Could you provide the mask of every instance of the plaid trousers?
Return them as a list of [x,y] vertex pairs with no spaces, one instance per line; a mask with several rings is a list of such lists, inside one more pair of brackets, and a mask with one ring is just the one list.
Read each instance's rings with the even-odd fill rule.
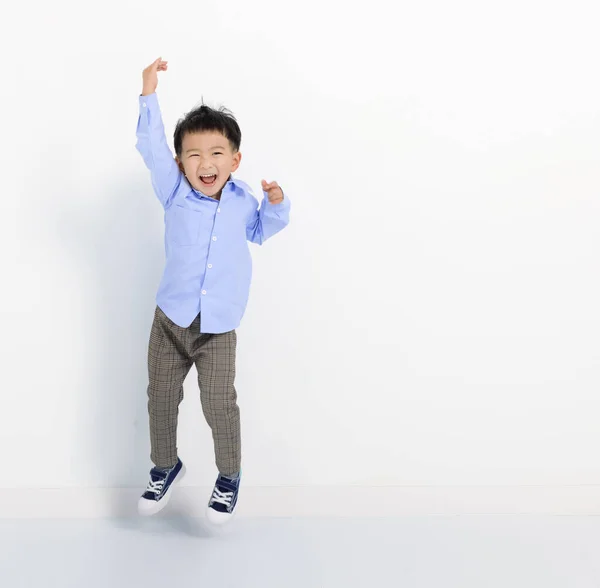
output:
[[149,374],[148,397],[151,449],[151,459],[158,468],[172,467],[177,461],[177,426],[179,406],[183,398],[183,383],[193,363],[197,369],[202,409],[213,436],[216,465],[222,475],[231,475],[240,471],[241,459],[240,417],[236,390],[234,386],[237,336],[235,330],[220,334],[200,334],[200,316],[187,328],[180,327],[168,318],[158,306],[155,313],[150,336],[148,355],[148,370]]

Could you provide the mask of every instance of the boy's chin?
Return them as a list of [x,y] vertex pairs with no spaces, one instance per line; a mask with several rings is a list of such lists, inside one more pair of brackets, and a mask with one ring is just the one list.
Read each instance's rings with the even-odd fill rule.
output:
[[224,186],[224,182],[218,182],[211,186],[206,186],[201,182],[196,185],[196,189],[203,194],[208,196],[212,196],[217,194],[221,191]]

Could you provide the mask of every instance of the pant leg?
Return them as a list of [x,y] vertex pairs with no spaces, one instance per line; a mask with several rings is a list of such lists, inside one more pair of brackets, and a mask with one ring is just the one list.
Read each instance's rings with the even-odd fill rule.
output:
[[148,370],[149,374],[148,397],[151,449],[151,460],[158,467],[164,468],[174,466],[178,460],[177,447],[177,426],[179,406],[183,398],[183,382],[193,363],[186,344],[187,335],[186,330],[176,325],[157,307],[151,331],[148,354]]
[[202,409],[213,436],[216,464],[220,474],[231,475],[240,471],[241,463],[241,446],[240,413],[237,403],[237,393],[234,385],[237,336],[235,330],[225,333],[206,336],[194,354],[194,358],[198,373],[198,381],[201,393]]

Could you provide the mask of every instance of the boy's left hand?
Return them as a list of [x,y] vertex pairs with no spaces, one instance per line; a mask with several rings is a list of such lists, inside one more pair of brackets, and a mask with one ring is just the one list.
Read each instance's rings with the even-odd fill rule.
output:
[[263,190],[267,193],[268,197],[269,203],[274,204],[278,204],[283,201],[284,197],[282,190],[276,182],[272,182],[268,183],[264,180],[262,180],[262,186]]

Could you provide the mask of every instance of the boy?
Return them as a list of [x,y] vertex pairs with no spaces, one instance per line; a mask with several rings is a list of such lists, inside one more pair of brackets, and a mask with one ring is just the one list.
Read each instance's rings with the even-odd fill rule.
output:
[[143,90],[140,97],[136,147],[150,172],[153,188],[165,210],[165,233],[166,265],[156,300],[157,304],[150,336],[148,359],[149,380],[148,393],[152,467],[148,485],[138,504],[140,515],[156,514],[167,504],[173,487],[184,476],[185,468],[177,453],[176,441],[178,408],[183,396],[183,382],[193,363],[197,367],[203,413],[212,431],[218,476],[207,510],[208,521],[219,524],[231,519],[237,502],[241,469],[240,419],[234,382],[235,374],[236,330],[245,311],[251,279],[251,259],[247,241],[260,244],[289,224],[290,202],[276,182],[261,181],[265,199],[258,210],[258,202],[247,185],[230,175],[239,168],[241,132],[233,115],[224,109],[214,110],[204,105],[195,109],[178,122],[174,135],[175,159],[168,147],[156,94],[159,71],[167,71],[168,63],[159,58],[143,71]]

